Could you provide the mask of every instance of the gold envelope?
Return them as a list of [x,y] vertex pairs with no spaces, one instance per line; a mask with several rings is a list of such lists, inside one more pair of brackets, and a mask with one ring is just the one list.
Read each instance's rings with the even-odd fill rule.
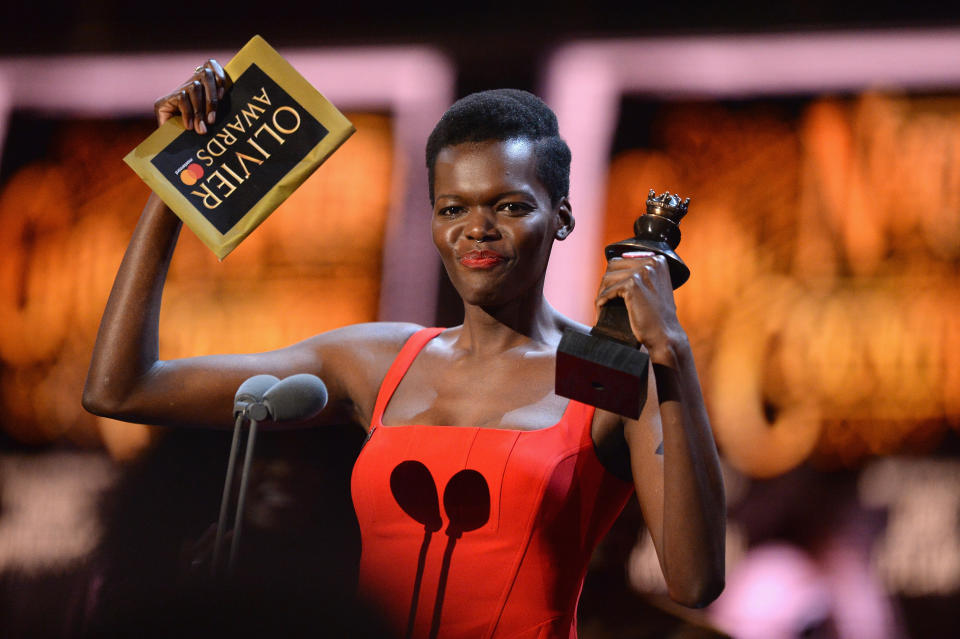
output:
[[222,260],[293,192],[355,131],[353,125],[260,36],[254,36],[223,68],[234,84],[218,110],[218,121],[202,136],[184,128],[181,117],[172,117],[123,159],[152,189],[217,256]]

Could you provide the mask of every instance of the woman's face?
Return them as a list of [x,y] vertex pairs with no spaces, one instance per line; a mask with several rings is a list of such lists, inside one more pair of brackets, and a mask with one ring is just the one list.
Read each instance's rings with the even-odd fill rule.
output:
[[484,306],[498,306],[512,301],[541,286],[553,242],[559,230],[562,236],[573,226],[566,197],[553,207],[548,192],[537,176],[534,144],[527,140],[470,142],[443,148],[437,156],[434,169],[434,193],[433,238],[451,281],[466,303]]

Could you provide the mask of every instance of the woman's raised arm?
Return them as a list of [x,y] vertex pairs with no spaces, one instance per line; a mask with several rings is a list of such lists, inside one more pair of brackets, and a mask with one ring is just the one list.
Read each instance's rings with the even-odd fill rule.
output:
[[[304,372],[319,375],[328,387],[329,405],[317,420],[368,420],[379,383],[398,349],[417,326],[402,324],[365,324],[335,330],[277,351],[246,355],[216,355],[165,361],[159,360],[158,335],[162,291],[182,223],[155,194],[149,198],[121,263],[100,326],[82,399],[84,407],[95,414],[142,423],[169,425],[231,427],[233,400],[237,387],[249,376],[266,373],[281,377]],[[176,91],[158,100],[155,107],[159,124],[181,112],[187,125],[204,135],[207,122],[213,124],[218,102],[230,84],[217,61],[210,60]]]
[[625,420],[623,432],[630,452],[631,466],[638,497],[658,555],[671,599],[688,606],[700,607],[715,599],[723,588],[725,543],[725,498],[720,466],[688,338],[677,320],[670,277],[664,258],[649,253],[610,262],[597,299],[598,307],[614,297],[624,298],[634,335],[649,351],[652,367],[647,404],[638,420]]

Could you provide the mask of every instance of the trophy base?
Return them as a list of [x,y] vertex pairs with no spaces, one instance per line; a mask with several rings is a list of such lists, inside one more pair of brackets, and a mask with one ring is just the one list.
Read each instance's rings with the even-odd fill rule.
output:
[[649,358],[647,354],[635,348],[610,339],[567,329],[564,334],[557,350],[556,367],[556,394],[633,419],[638,419],[646,400],[648,378]]

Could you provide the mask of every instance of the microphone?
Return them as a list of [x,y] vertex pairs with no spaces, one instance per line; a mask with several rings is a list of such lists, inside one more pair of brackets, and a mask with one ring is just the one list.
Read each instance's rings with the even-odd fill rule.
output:
[[[240,385],[235,395],[234,408],[233,413],[235,418],[249,409],[253,405],[262,403],[264,395],[268,390],[279,382],[279,379],[273,375],[261,374],[249,378]],[[262,416],[258,421],[263,420]]]
[[262,402],[270,418],[275,422],[300,421],[308,420],[319,414],[326,405],[328,398],[327,390],[325,384],[315,375],[303,373],[290,376],[276,383],[263,393]]

